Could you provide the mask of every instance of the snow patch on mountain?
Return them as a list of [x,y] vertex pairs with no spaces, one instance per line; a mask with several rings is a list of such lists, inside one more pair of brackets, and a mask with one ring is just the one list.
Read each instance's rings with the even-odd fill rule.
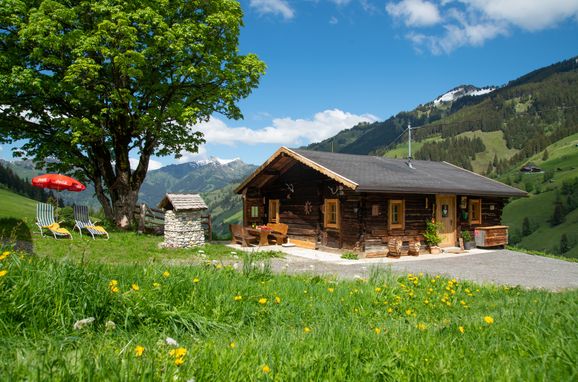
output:
[[202,160],[195,162],[200,165],[217,164],[224,166],[236,161],[239,161],[240,159],[239,157],[231,159],[224,159],[212,156],[208,159]]
[[478,96],[490,93],[497,89],[494,87],[490,87],[478,88],[474,86],[470,85],[462,85],[464,86],[459,86],[453,89],[438,97],[433,101],[434,105],[438,105],[442,103],[455,101],[460,98],[466,96]]

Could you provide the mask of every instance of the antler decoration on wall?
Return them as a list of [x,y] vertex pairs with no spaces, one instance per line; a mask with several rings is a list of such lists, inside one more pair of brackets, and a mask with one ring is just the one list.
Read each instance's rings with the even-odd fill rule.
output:
[[291,196],[294,192],[294,185],[291,183],[285,183],[286,187],[289,192],[287,195],[287,199],[291,199]]
[[337,194],[337,193],[339,190],[339,186],[336,186],[334,190],[331,186],[328,186],[328,187],[330,191],[333,195]]

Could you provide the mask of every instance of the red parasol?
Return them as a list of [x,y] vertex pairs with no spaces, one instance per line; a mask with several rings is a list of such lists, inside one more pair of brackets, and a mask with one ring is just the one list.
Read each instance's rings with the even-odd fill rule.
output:
[[84,191],[87,187],[75,179],[64,175],[56,174],[46,174],[32,178],[32,185],[37,187],[44,188],[53,189],[59,191],[65,190],[77,192]]

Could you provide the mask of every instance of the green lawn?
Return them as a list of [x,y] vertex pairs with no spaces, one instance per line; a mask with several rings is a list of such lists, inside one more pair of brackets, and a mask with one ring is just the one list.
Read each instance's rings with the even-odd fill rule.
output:
[[35,254],[0,252],[0,375],[2,380],[223,381],[319,381],[391,381],[570,380],[578,379],[578,315],[578,290],[557,293],[488,286],[422,275],[397,275],[383,269],[373,269],[370,279],[342,280],[327,276],[272,275],[267,259],[272,253],[259,257],[237,254],[227,247],[216,244],[189,250],[158,249],[159,237],[112,231],[110,241],[89,239],[59,240],[32,235]]

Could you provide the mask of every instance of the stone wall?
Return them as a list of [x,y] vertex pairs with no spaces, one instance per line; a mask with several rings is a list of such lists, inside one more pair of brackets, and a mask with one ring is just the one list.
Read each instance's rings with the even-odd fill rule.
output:
[[180,211],[168,210],[165,214],[165,219],[164,234],[165,240],[162,244],[163,247],[184,248],[202,245],[205,243],[204,232],[201,222],[201,215],[202,211]]

